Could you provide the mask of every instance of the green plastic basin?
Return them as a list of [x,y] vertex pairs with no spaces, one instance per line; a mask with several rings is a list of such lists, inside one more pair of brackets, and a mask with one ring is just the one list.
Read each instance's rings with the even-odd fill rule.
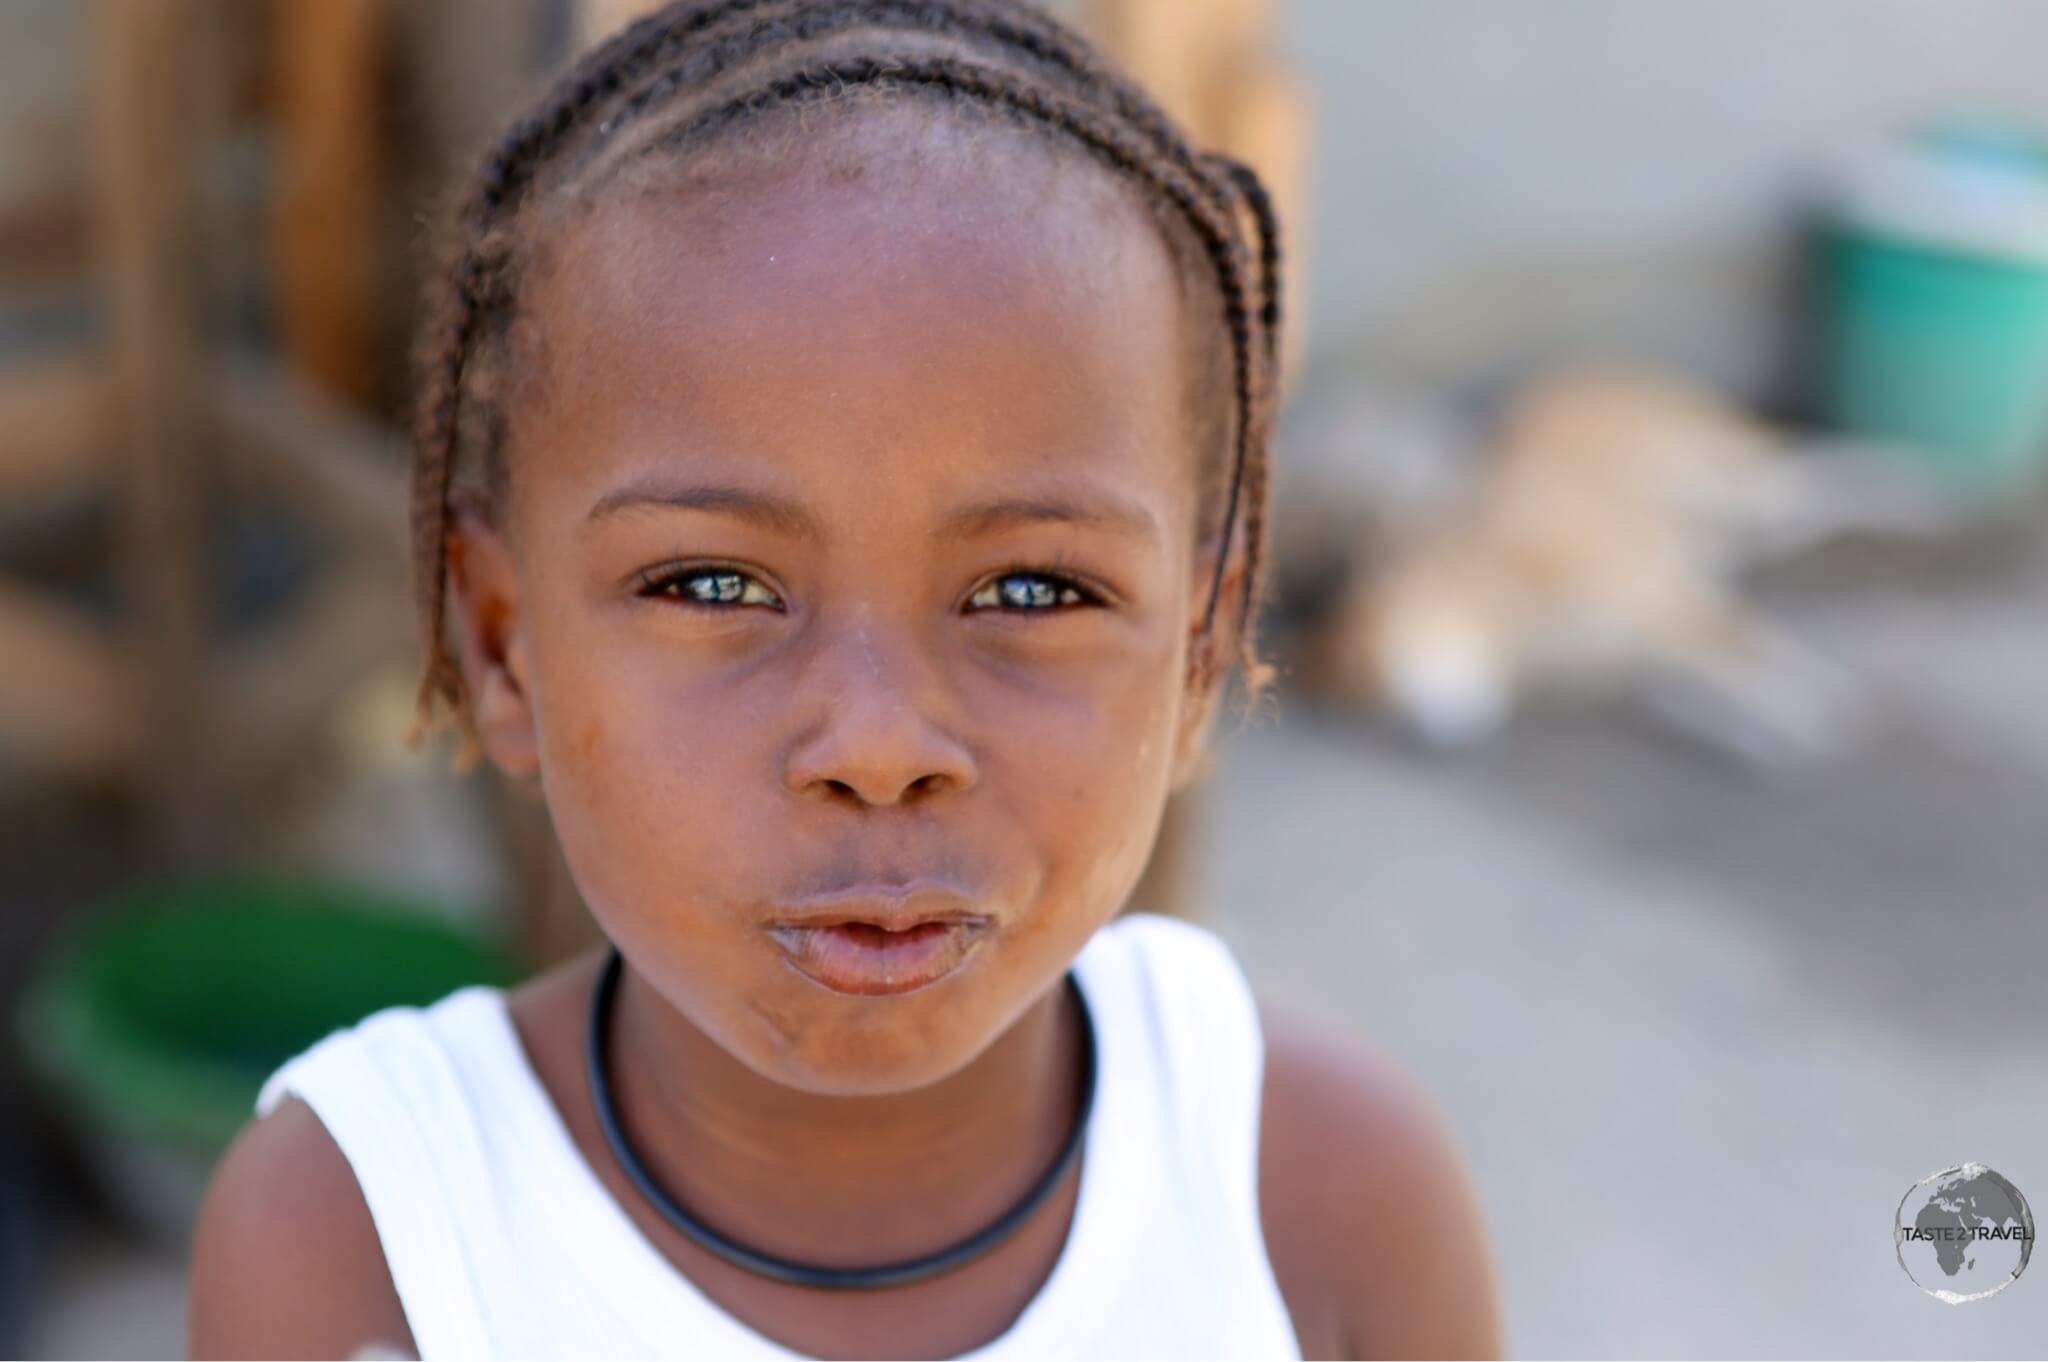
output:
[[19,1023],[29,1060],[91,1135],[168,1146],[209,1161],[250,1117],[261,1083],[278,1065],[324,1036],[386,1006],[426,1004],[470,983],[506,984],[514,977],[509,958],[496,944],[459,928],[417,904],[339,886],[242,879],[147,887],[102,904],[43,963],[25,994]]

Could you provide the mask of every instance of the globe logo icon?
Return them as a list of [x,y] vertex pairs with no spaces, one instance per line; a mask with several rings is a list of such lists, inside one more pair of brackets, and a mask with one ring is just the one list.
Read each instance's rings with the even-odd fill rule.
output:
[[1968,1163],[1935,1172],[1909,1188],[1895,1216],[1894,1240],[1901,1266],[1918,1287],[1946,1303],[1961,1304],[1995,1294],[2020,1276],[2030,1255],[2035,1229],[2026,1200],[2011,1182],[1982,1164]]

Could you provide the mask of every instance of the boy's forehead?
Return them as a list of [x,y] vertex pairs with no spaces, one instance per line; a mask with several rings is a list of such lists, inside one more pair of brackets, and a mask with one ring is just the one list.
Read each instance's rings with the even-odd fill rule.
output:
[[1172,260],[1142,208],[1104,190],[1104,175],[1060,173],[1049,157],[995,160],[926,140],[880,147],[873,138],[826,141],[787,160],[721,158],[658,183],[605,197],[560,232],[533,287],[525,323],[547,406],[593,436],[606,429],[631,444],[633,423],[687,420],[694,434],[727,446],[866,429],[914,443],[921,429],[934,439],[1016,449],[1075,442],[1173,449],[1185,460],[1180,291]]
[[1038,303],[1048,317],[1063,310],[1080,320],[1112,300],[1167,305],[1178,301],[1178,282],[1163,241],[1133,189],[1071,149],[1051,147],[1045,135],[1002,125],[917,122],[912,109],[890,108],[845,119],[808,143],[782,135],[679,157],[672,169],[651,156],[576,217],[549,255],[579,298],[617,303],[680,292],[721,291],[728,309],[749,301],[770,312],[784,296],[802,289],[896,308]]

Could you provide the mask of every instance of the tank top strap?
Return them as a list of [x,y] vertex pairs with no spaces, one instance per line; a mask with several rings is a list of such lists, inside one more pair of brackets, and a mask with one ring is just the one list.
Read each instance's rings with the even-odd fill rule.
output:
[[1265,1046],[1256,1000],[1246,976],[1223,940],[1208,928],[1160,915],[1137,913],[1114,924],[1134,959],[1145,1012],[1150,1020],[1162,1118],[1180,1175],[1178,1194],[1189,1201],[1189,1216],[1203,1220],[1204,1243],[1213,1250],[1213,1269],[1242,1292],[1237,1311],[1243,1355],[1301,1355],[1266,1249],[1258,1189]]
[[1230,1184],[1242,1192],[1243,1174],[1255,1171],[1263,1075],[1263,1038],[1254,998],[1245,976],[1221,939],[1208,929],[1177,919],[1137,912],[1114,924],[1131,955],[1136,987],[1149,1026],[1163,1102],[1175,1113],[1175,1137],[1189,1156],[1228,1172]]

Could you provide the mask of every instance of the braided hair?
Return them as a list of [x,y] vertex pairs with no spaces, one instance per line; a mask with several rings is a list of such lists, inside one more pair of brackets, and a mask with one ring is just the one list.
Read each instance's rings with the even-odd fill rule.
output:
[[[1280,243],[1274,207],[1256,174],[1241,162],[1195,148],[1148,96],[1068,29],[1024,0],[675,0],[582,55],[486,153],[451,217],[446,287],[427,332],[413,439],[411,522],[417,603],[426,656],[410,743],[452,716],[462,725],[462,766],[477,759],[463,676],[443,635],[448,546],[458,462],[480,461],[484,508],[501,505],[506,481],[502,397],[519,280],[536,251],[537,211],[549,202],[577,204],[625,169],[689,153],[775,112],[866,97],[935,96],[1069,144],[1143,189],[1178,258],[1213,282],[1229,347],[1229,480],[1218,533],[1220,551],[1189,680],[1207,686],[1218,670],[1211,641],[1232,541],[1242,515],[1246,562],[1234,634],[1252,705],[1264,697],[1275,670],[1256,655],[1255,628],[1263,574],[1268,471],[1278,369]],[[1258,245],[1256,259],[1247,245],[1247,216]]]

